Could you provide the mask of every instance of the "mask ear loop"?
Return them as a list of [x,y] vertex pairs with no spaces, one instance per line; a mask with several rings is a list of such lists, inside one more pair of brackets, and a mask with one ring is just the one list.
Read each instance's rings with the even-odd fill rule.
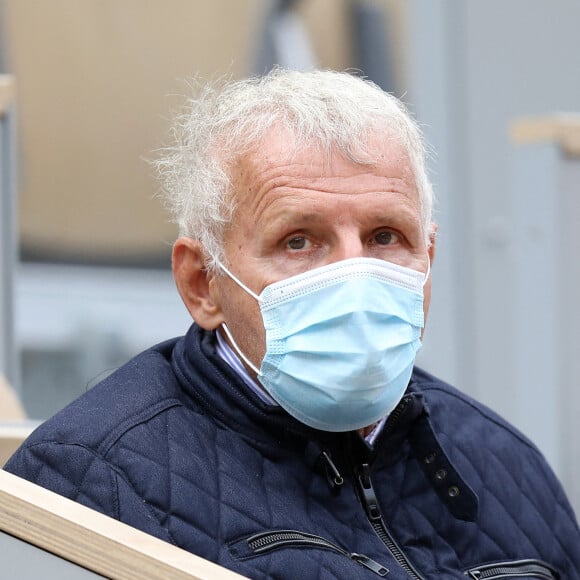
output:
[[431,270],[431,262],[429,256],[428,259],[428,267],[422,284],[423,288],[426,284],[429,278]]
[[[259,375],[259,369],[250,361],[237,344],[233,336],[226,323],[222,321],[221,326],[231,343],[235,351],[252,371]],[[217,261],[217,265],[239,286],[251,296],[260,302],[260,298],[250,289],[226,268],[221,262]]]
[[259,296],[255,293],[225,267],[221,262],[217,261],[218,267],[224,271],[230,278],[234,282],[251,296],[259,302],[261,301]]
[[221,322],[221,326],[231,343],[235,351],[251,370],[255,372],[257,377],[260,373],[259,370],[246,356],[238,346],[225,322]]

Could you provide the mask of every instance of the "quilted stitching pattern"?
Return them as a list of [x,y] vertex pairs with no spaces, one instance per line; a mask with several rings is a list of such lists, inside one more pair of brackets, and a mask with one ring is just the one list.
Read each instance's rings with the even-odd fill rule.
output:
[[[522,552],[543,554],[545,559],[555,562],[565,562],[566,578],[577,578],[579,573],[578,552],[580,548],[577,524],[561,488],[539,452],[530,442],[490,411],[452,390],[429,389],[441,399],[428,398],[440,438],[450,458],[477,491],[480,502],[480,519],[468,535],[451,533],[448,541],[458,555],[464,554],[461,560],[464,568],[481,562],[482,554],[489,553],[489,561],[511,558],[517,558]],[[427,511],[433,529],[441,529],[432,517],[435,511]],[[463,417],[462,421],[449,421],[453,415]],[[472,421],[464,421],[470,411],[474,416]],[[451,405],[459,407],[452,411]]]
[[[208,337],[194,328],[185,340],[161,345],[127,365],[39,429],[7,465],[6,469],[252,578],[300,578],[317,579],[372,578],[377,576],[346,557],[326,550],[289,548],[245,559],[235,559],[227,544],[251,533],[279,529],[294,529],[319,535],[349,551],[365,554],[390,569],[389,579],[407,578],[371,528],[357,498],[348,463],[341,455],[341,443],[326,435],[325,443],[334,447],[346,482],[338,495],[331,491],[324,476],[311,466],[304,455],[305,442],[315,434],[277,412],[267,414],[225,368],[218,365],[203,343]],[[448,460],[479,498],[479,518],[474,522],[455,519],[423,469],[409,439],[393,449],[378,450],[372,477],[385,521],[406,554],[427,578],[464,578],[462,571],[474,565],[507,559],[540,558],[561,569],[563,579],[580,579],[580,532],[562,490],[537,450],[496,415],[418,370],[411,388],[424,394],[431,422]],[[192,357],[199,362],[194,370],[189,363]]]

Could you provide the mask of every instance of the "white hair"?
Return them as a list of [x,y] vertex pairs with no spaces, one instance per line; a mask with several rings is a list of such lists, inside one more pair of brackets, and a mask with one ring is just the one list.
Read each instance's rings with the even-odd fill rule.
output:
[[372,164],[379,161],[371,156],[369,136],[384,132],[386,137],[397,139],[407,150],[419,196],[423,226],[428,244],[433,204],[433,191],[425,169],[425,147],[420,129],[401,102],[371,82],[347,73],[318,70],[303,72],[275,69],[265,76],[235,81],[220,81],[202,86],[197,96],[188,99],[183,111],[176,117],[171,134],[173,141],[155,162],[166,202],[182,235],[199,240],[213,267],[216,259],[226,263],[223,248],[223,229],[234,217],[236,202],[229,170],[241,157],[259,144],[273,127],[285,127],[293,137],[296,150],[315,143],[328,153],[335,149],[357,163]]

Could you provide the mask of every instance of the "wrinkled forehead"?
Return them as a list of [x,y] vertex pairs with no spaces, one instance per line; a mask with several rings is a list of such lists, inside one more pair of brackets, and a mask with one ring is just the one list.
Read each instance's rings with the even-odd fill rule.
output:
[[[375,136],[368,142],[368,154],[363,161],[350,159],[341,151],[334,148],[327,150],[318,142],[301,145],[291,141],[282,133],[273,133],[257,147],[247,152],[231,170],[230,204],[233,211],[231,223],[225,225],[225,233],[237,230],[240,220],[247,221],[248,211],[254,215],[264,207],[274,205],[281,207],[291,206],[294,213],[310,211],[314,220],[314,214],[321,216],[331,211],[326,205],[329,193],[344,194],[358,193],[365,190],[374,194],[405,195],[409,207],[416,213],[417,222],[421,222],[421,203],[406,150],[396,139],[386,139],[381,136]],[[317,204],[315,198],[326,199],[323,205]]]
[[227,163],[233,186],[241,176],[246,180],[251,179],[254,175],[262,172],[265,167],[270,166],[291,164],[298,156],[303,160],[306,153],[310,160],[311,166],[325,176],[332,176],[336,165],[333,161],[340,158],[365,167],[372,167],[396,165],[398,169],[403,166],[408,172],[408,178],[415,182],[408,149],[401,138],[389,127],[371,127],[364,133],[346,141],[330,138],[326,135],[298,135],[289,128],[282,125],[273,127],[258,139],[241,147],[230,156]]

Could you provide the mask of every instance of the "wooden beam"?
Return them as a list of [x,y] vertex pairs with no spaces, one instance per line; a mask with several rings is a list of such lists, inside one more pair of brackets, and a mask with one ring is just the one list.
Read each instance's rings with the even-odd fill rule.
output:
[[30,420],[8,420],[6,421],[0,421],[0,467],[2,467],[10,457],[41,422]]
[[561,113],[540,117],[530,117],[518,119],[510,126],[510,136],[513,142],[520,144],[547,141],[556,142],[567,156],[580,157],[580,113]]
[[4,116],[8,108],[13,101],[15,94],[15,85],[13,77],[10,75],[0,75],[0,117]]
[[0,530],[108,578],[116,580],[137,580],[145,578],[152,580],[242,580],[242,576],[120,522],[4,471],[0,471]]
[[20,401],[14,390],[1,373],[0,374],[0,421],[7,420],[21,420],[26,418],[26,414]]

